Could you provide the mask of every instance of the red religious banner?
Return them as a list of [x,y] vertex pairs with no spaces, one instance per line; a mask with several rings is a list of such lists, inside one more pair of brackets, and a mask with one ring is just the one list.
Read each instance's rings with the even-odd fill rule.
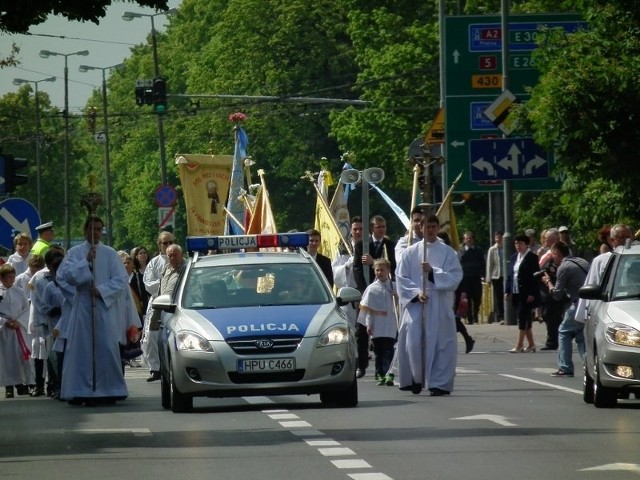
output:
[[180,154],[176,156],[176,164],[179,170],[180,179],[184,195],[187,221],[187,235],[192,236],[215,235],[223,235],[226,217],[225,209],[229,188],[233,160],[233,156],[225,155]]

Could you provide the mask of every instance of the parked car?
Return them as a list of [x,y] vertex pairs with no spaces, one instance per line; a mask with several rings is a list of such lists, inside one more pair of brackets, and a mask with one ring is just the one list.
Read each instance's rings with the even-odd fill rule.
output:
[[628,398],[631,393],[640,398],[640,245],[633,244],[625,247],[619,247],[612,253],[608,262],[600,285],[585,285],[580,290],[580,297],[589,300],[585,332],[586,355],[584,365],[584,401],[600,408],[608,408],[615,407],[619,398]]
[[[175,412],[191,411],[195,396],[220,397],[296,394],[320,394],[321,403],[349,407],[356,406],[358,401],[356,377],[356,345],[353,330],[339,306],[360,300],[360,292],[351,288],[344,288],[334,295],[325,277],[311,256],[298,246],[308,244],[308,235],[304,233],[265,236],[199,237],[187,239],[188,248],[192,255],[172,295],[159,296],[152,304],[163,311],[159,344],[161,369],[161,390],[162,406]],[[258,247],[270,247],[285,246],[290,250],[283,252],[269,251],[251,252]],[[207,255],[199,254],[210,250],[232,252]]]

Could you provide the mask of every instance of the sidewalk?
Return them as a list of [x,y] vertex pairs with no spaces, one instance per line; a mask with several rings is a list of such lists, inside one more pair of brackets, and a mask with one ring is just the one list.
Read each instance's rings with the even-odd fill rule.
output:
[[[517,339],[518,331],[517,325],[503,325],[495,323],[490,324],[484,323],[478,324],[466,325],[467,330],[471,336],[477,339],[487,339],[495,343],[500,342],[513,345]],[[544,345],[546,337],[546,326],[544,323],[534,322],[532,327],[534,338],[538,347]]]

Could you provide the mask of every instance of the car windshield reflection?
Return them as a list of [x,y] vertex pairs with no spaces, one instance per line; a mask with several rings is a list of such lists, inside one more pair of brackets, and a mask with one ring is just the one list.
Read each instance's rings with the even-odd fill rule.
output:
[[640,295],[640,256],[635,256],[629,255],[623,257],[620,262],[616,271],[612,293],[612,300],[620,300],[632,298],[638,298]]
[[214,266],[195,267],[191,270],[182,301],[182,306],[191,309],[233,308],[240,307],[293,305],[323,304],[332,301],[331,293],[319,277],[317,271],[311,265],[289,264],[280,264],[275,266],[245,265],[234,268]]

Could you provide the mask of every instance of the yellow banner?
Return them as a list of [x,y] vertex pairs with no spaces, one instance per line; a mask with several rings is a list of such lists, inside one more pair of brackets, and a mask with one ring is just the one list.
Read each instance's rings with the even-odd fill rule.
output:
[[187,234],[191,236],[214,235],[223,235],[226,217],[224,209],[228,196],[233,157],[229,155],[213,155],[185,154],[176,156],[176,164],[177,164],[184,196],[187,216]]

